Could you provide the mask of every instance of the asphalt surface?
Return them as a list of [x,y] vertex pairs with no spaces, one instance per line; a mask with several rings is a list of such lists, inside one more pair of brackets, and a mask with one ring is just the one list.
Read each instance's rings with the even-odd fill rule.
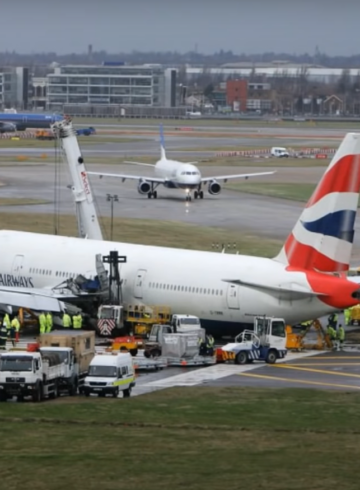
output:
[[[121,179],[103,178],[92,176],[91,181],[98,208],[101,216],[110,216],[110,207],[106,199],[106,193],[116,194],[120,197],[114,208],[114,215],[118,217],[164,220],[172,220],[204,226],[217,226],[227,229],[236,229],[262,236],[285,239],[295,224],[303,208],[303,204],[280,199],[254,195],[223,189],[220,195],[212,196],[205,190],[205,199],[185,203],[183,191],[158,188],[158,199],[150,201],[137,192],[137,181],[128,180],[122,184]],[[0,181],[5,184],[0,190],[0,197],[14,197],[41,198],[51,203],[40,205],[2,207],[2,211],[17,213],[54,213],[54,161],[50,152],[41,148],[12,148],[0,150],[0,155],[9,155],[9,166],[1,165],[0,170]],[[234,146],[259,148],[275,144],[273,139],[253,138],[255,130],[259,135],[281,133],[282,136],[276,144],[289,147],[293,144],[323,144],[327,146],[334,136],[341,137],[340,130],[312,128],[235,128],[239,133],[239,138],[219,138],[180,136],[170,136],[166,138],[167,153],[171,157],[179,157],[188,161],[196,161],[203,157],[213,155],[216,147]],[[120,161],[129,157],[153,156],[155,162],[159,153],[159,138],[155,133],[146,141],[140,140],[127,143],[97,143],[86,145],[82,149],[84,156],[98,156],[101,163],[101,156],[118,156]],[[317,183],[324,172],[324,167],[304,168],[304,167],[279,168],[275,175],[266,177],[256,178],[252,182],[294,182]],[[111,173],[126,173],[145,177],[154,173],[151,168],[131,165],[101,164],[87,164],[88,171],[99,171]],[[261,160],[253,160],[248,167],[230,167],[200,166],[203,176],[211,176],[272,170],[272,167],[261,168]],[[60,212],[66,214],[75,213],[71,192],[67,187],[71,182],[66,163],[61,169],[60,186]],[[45,152],[48,154],[47,163],[26,165],[11,162],[13,156],[21,154],[40,155]],[[360,255],[360,220],[356,226],[354,253],[357,259]],[[308,140],[309,132],[312,136],[323,138],[321,142]],[[219,126],[217,129],[228,131],[228,127]],[[181,148],[194,148],[190,151],[185,151]],[[216,128],[202,128],[208,131]],[[277,169],[275,159],[273,169]],[[251,133],[251,138],[245,135]],[[209,151],[202,150],[209,147]]]
[[[328,352],[308,357],[304,357],[287,362],[270,365],[255,366],[254,369],[238,373],[224,378],[211,381],[206,384],[210,386],[234,386],[264,388],[304,388],[327,389],[341,390],[345,391],[360,390],[360,350],[352,350],[336,352]],[[292,357],[297,357],[294,353]]]

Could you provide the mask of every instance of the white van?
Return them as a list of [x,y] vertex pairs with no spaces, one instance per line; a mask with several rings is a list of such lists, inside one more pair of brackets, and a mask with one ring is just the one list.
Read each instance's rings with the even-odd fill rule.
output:
[[119,353],[115,354],[97,354],[92,360],[89,366],[88,375],[85,379],[82,391],[86,397],[93,393],[103,396],[110,394],[116,398],[122,390],[124,397],[130,397],[131,393],[131,389],[135,386],[135,375],[133,363],[133,359],[130,353]]
[[282,147],[273,147],[271,150],[271,155],[280,158],[285,157],[289,157],[289,153],[287,149]]

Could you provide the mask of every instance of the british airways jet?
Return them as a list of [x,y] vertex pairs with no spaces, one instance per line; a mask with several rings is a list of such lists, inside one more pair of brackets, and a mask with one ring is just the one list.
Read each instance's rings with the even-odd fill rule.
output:
[[0,133],[19,131],[23,131],[29,128],[50,128],[52,124],[53,124],[64,119],[64,115],[53,113],[55,114],[44,114],[22,113],[0,113]]
[[208,192],[212,195],[218,195],[221,191],[221,184],[217,181],[222,181],[226,182],[231,179],[245,178],[269,175],[274,174],[274,171],[266,172],[202,177],[200,171],[195,165],[197,162],[184,163],[176,160],[171,160],[166,157],[163,129],[162,124],[160,127],[160,149],[161,153],[160,160],[153,164],[126,161],[123,163],[152,167],[155,175],[152,177],[139,176],[127,174],[112,174],[100,172],[86,172],[90,175],[97,175],[101,177],[114,177],[121,178],[123,182],[127,179],[138,180],[138,192],[151,198],[157,198],[157,187],[162,184],[164,187],[172,189],[181,189],[185,190],[186,200],[191,201],[191,191],[194,190],[194,199],[198,198],[203,199],[204,193],[201,186],[208,183]]

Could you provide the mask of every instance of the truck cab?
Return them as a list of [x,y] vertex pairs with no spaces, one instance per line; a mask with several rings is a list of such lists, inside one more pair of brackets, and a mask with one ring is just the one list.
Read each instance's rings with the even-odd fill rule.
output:
[[191,315],[178,314],[174,314],[171,321],[171,325],[173,328],[175,333],[185,333],[187,332],[201,329],[201,325],[200,320],[198,317]]
[[287,158],[290,156],[288,151],[286,148],[282,147],[273,147],[270,152],[272,156],[279,158]]
[[124,325],[123,314],[123,306],[115,305],[101,305],[98,310],[98,318],[97,329],[100,335],[107,336],[111,335],[115,329],[122,329]]
[[98,394],[98,396],[105,396],[109,394],[116,398],[122,391],[124,397],[130,397],[132,388],[135,386],[135,374],[132,357],[130,353],[121,353],[117,354],[99,354],[94,357],[89,366],[88,376],[85,379],[82,391],[87,397],[91,394]]

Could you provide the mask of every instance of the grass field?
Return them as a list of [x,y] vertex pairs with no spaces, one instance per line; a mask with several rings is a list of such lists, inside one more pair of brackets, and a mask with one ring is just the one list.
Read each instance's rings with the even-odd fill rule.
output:
[[[0,139],[0,149],[7,148],[37,148],[41,149],[46,148],[53,149],[55,145],[55,141],[39,140],[32,138],[28,138],[20,139]],[[107,143],[114,143],[118,144],[125,143],[134,143],[146,141],[150,140],[145,138],[138,139],[140,138],[122,137],[91,136],[89,137],[78,137],[78,141],[80,146],[94,145],[99,145]]]
[[307,202],[311,196],[316,186],[315,184],[299,183],[244,183],[231,183],[226,185],[226,188],[247,193],[267,196],[274,197],[296,201]]
[[360,394],[298,389],[267,390],[232,388],[209,388],[196,387],[172,389],[130,399],[63,399],[38,405],[30,403],[18,404],[0,404],[0,424],[2,487],[7,490],[25,487],[29,490],[56,490],[79,488],[113,490],[162,490],[187,488],[193,490],[254,489],[279,490],[333,490],[338,489],[355,490],[359,488],[360,468],[358,462],[360,455],[358,413]]
[[[243,230],[236,231],[212,227],[199,227],[194,225],[168,221],[125,219],[114,218],[114,241],[118,241],[148,245],[163,246],[196,250],[213,250],[212,244],[236,244],[240,253],[247,255],[256,255],[268,257],[273,257],[278,253],[282,245],[280,240],[260,238]],[[6,213],[0,212],[0,229],[5,229],[54,234],[54,219],[53,215],[39,214]],[[77,230],[75,217],[69,216],[61,216],[58,234],[70,236],[77,236]],[[110,218],[101,218],[104,238],[108,238],[110,234]]]
[[42,199],[20,198],[6,198],[0,197],[0,206],[15,206],[32,205],[47,204],[50,202]]
[[235,127],[239,126],[254,127],[272,127],[276,128],[281,127],[308,128],[312,128],[316,127],[323,128],[337,128],[341,129],[356,128],[360,128],[360,123],[356,121],[343,122],[335,121],[326,121],[322,122],[308,121],[286,121],[246,120],[209,119],[175,119],[171,120],[167,119],[152,119],[144,118],[140,119],[122,118],[101,118],[79,117],[74,117],[73,121],[76,126],[91,124],[96,126],[96,122],[100,125],[114,125],[118,124],[131,126],[142,125],[150,125],[159,126],[160,122],[165,126],[190,127],[195,126],[226,126]]

